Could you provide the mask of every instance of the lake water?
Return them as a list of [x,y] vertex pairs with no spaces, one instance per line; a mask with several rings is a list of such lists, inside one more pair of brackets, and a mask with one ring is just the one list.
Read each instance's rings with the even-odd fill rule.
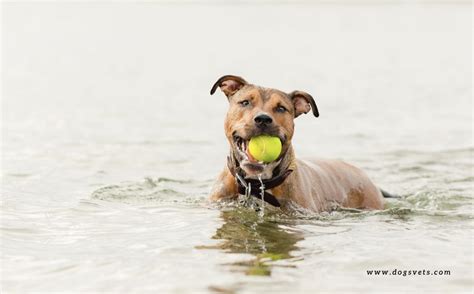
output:
[[[473,185],[471,4],[422,4],[403,1],[384,5],[365,4],[240,4],[76,3],[4,3],[2,15],[2,181],[1,204],[1,293],[310,293],[334,291],[345,292],[471,292],[473,288]],[[341,158],[364,169],[379,186],[403,198],[387,201],[386,210],[370,212],[343,210],[320,214],[283,213],[268,207],[263,218],[249,208],[236,205],[221,206],[206,201],[213,179],[223,167],[228,149],[222,129],[227,102],[222,94],[209,96],[210,86],[223,74],[238,74],[257,84],[289,91],[297,89],[313,93],[321,114],[317,120],[309,115],[298,117],[293,143],[298,157]],[[451,271],[443,275],[402,275],[407,270]],[[370,276],[368,270],[402,271],[400,275]]]

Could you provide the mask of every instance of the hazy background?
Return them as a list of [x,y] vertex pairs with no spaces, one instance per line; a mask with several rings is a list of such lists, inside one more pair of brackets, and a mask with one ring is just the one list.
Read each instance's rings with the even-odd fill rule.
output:
[[[389,289],[463,290],[472,285],[472,15],[470,2],[427,3],[414,1],[368,2],[306,2],[251,5],[247,3],[193,2],[182,4],[142,2],[94,2],[2,3],[2,289],[21,293],[31,291],[207,291],[216,284],[230,291],[251,292],[261,289],[276,291],[350,290],[377,291],[372,285],[382,283]],[[298,156],[340,157],[363,167],[379,186],[412,199],[401,205],[411,208],[409,221],[388,216],[331,223],[291,223],[290,230],[300,232],[295,242],[300,260],[292,260],[262,280],[223,269],[221,264],[241,257],[214,250],[195,250],[195,246],[218,242],[210,240],[218,227],[231,223],[216,209],[209,209],[204,199],[215,175],[222,169],[228,150],[222,127],[227,104],[224,94],[208,95],[212,84],[224,74],[240,75],[252,83],[288,91],[303,90],[313,94],[321,114],[317,119],[309,115],[298,117],[293,142]],[[450,278],[370,279],[363,275],[368,266],[385,268],[402,267],[449,268],[457,273]],[[249,242],[269,243],[266,236]],[[335,236],[326,226],[340,228]],[[261,252],[237,251],[245,256]],[[348,260],[359,260],[348,269]],[[140,207],[127,205],[139,201]],[[345,240],[357,240],[351,246]]]

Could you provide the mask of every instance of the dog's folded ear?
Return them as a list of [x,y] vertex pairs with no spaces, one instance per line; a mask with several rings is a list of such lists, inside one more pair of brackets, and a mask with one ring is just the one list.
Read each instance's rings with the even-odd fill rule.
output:
[[248,84],[243,78],[237,76],[229,75],[225,75],[218,79],[211,89],[210,94],[214,94],[218,86],[220,88],[228,98],[234,94],[239,90],[245,85]]
[[288,94],[293,103],[295,110],[295,118],[302,114],[303,113],[308,113],[311,109],[315,117],[319,117],[319,112],[315,102],[312,96],[309,94],[305,92],[301,91],[294,91],[289,94]]

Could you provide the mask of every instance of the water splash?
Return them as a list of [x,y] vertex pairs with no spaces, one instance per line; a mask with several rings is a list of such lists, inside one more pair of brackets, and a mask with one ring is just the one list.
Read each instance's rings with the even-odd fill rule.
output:
[[261,205],[258,205],[255,200],[252,196],[252,188],[251,184],[247,182],[242,178],[237,175],[238,179],[245,188],[245,194],[241,197],[239,194],[239,202],[240,204],[251,208],[259,212],[258,215],[261,217],[265,216],[264,215],[264,211],[265,203],[264,199],[265,191],[265,187],[264,185],[260,174],[258,178],[260,182],[260,187]]
[[264,200],[265,187],[262,180],[261,175],[260,173],[258,176],[258,178],[260,182],[260,187],[261,205],[261,210],[259,212],[259,216],[262,217],[264,216],[265,201]]

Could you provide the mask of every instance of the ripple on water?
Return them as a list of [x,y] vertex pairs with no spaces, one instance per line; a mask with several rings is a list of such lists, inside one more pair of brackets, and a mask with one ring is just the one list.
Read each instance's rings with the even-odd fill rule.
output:
[[[207,188],[210,183],[197,182],[188,180],[181,180],[161,177],[156,179],[146,178],[140,182],[127,182],[116,185],[111,185],[100,188],[96,190],[92,193],[91,198],[100,200],[120,202],[132,204],[162,203],[165,202],[187,204],[195,204],[202,203],[207,193]],[[202,189],[206,186],[206,190]]]
[[[465,171],[466,160],[465,155],[471,151],[461,150],[448,157],[445,153],[404,152],[389,155],[385,165],[387,177],[399,187],[403,187],[403,193],[394,189],[402,197],[398,199],[387,199],[385,209],[380,211],[369,211],[336,207],[332,212],[314,213],[296,206],[293,210],[285,213],[270,206],[265,206],[265,214],[261,217],[255,210],[260,202],[252,197],[252,201],[217,203],[210,206],[220,210],[223,223],[215,232],[212,238],[219,241],[218,245],[196,245],[196,249],[217,249],[227,253],[244,254],[245,258],[240,258],[235,262],[223,262],[222,265],[230,270],[254,276],[271,276],[275,268],[282,267],[293,268],[306,252],[299,244],[313,236],[328,238],[332,235],[345,236],[352,236],[353,227],[362,224],[370,224],[375,227],[382,227],[395,232],[411,226],[422,226],[462,222],[472,220],[472,199],[470,195],[473,177]],[[91,193],[93,199],[118,203],[139,204],[156,210],[159,215],[181,213],[172,207],[183,205],[197,206],[206,203],[207,193],[212,181],[196,181],[161,177],[156,179],[146,178],[139,182],[129,182],[103,187]],[[434,238],[442,241],[449,239],[442,230],[439,234],[433,233]],[[168,228],[175,230],[180,226],[176,224]],[[312,254],[325,251],[311,249]]]

